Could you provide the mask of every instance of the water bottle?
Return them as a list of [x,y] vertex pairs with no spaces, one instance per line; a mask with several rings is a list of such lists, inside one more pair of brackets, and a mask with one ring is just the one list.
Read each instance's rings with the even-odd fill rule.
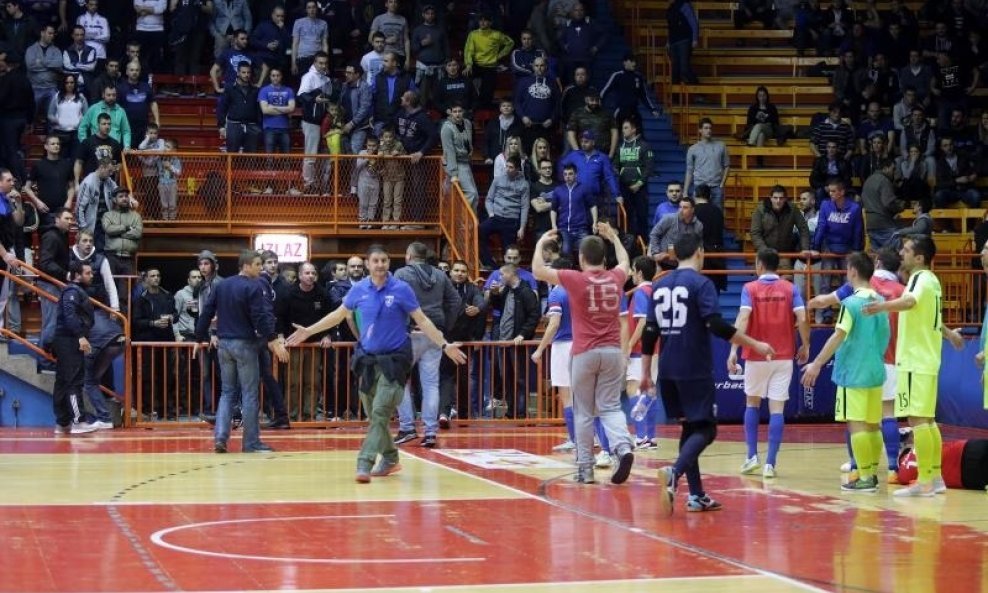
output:
[[640,422],[644,420],[649,410],[654,403],[656,398],[639,393],[638,398],[631,412],[632,419],[636,422]]

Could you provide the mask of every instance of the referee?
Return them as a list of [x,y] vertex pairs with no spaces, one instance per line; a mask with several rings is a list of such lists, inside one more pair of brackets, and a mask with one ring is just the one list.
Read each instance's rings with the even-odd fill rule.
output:
[[[276,333],[273,310],[258,279],[262,268],[261,256],[254,251],[246,250],[241,252],[238,262],[239,274],[215,286],[199,316],[196,327],[196,335],[199,342],[209,340],[211,345],[217,349],[222,380],[222,392],[217,412],[214,439],[214,452],[226,453],[232,418],[232,408],[239,388],[243,423],[242,451],[246,453],[274,451],[259,439],[258,396],[260,376],[258,360],[259,350],[265,346],[283,363],[288,362],[288,353],[283,342]],[[216,335],[209,337],[209,327],[215,315],[218,320]]]

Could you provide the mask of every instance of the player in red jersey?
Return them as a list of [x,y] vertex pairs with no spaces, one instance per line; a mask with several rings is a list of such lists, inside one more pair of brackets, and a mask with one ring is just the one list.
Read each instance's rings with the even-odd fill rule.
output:
[[[540,238],[534,249],[532,272],[537,279],[565,287],[570,300],[573,336],[571,368],[571,385],[577,453],[577,482],[593,483],[593,422],[595,409],[619,463],[611,478],[612,483],[619,484],[627,480],[634,460],[632,437],[628,431],[620,401],[620,396],[625,376],[625,362],[622,355],[621,330],[619,320],[620,300],[629,271],[629,259],[617,233],[608,223],[597,223],[597,236],[589,236],[580,241],[579,262],[581,271],[551,269],[541,258],[542,247],[547,241],[556,239],[558,231],[549,231]],[[613,243],[618,264],[609,271],[606,267],[606,245],[602,237]]]

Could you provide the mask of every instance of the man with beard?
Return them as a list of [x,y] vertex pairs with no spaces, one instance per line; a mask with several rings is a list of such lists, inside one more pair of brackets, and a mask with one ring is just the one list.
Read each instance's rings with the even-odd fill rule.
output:
[[[106,238],[105,254],[110,263],[111,269],[115,276],[129,276],[134,274],[136,253],[143,235],[143,223],[141,215],[133,209],[133,203],[128,188],[118,187],[113,192],[113,209],[105,213],[102,218],[102,223]],[[117,293],[126,295],[122,304],[125,311],[127,306],[126,293],[126,278],[120,278],[117,282]]]

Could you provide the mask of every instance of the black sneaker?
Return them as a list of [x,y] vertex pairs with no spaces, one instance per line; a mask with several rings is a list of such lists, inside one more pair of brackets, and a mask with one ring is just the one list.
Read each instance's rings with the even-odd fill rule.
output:
[[438,422],[440,429],[450,429],[450,418],[445,414],[439,415]]
[[437,444],[437,439],[435,435],[426,435],[422,440],[420,445],[423,447],[433,449],[431,448],[436,448]]
[[611,477],[611,482],[614,484],[621,484],[628,480],[634,461],[634,454],[629,450],[620,455],[618,465]]
[[282,419],[278,419],[270,422],[263,428],[271,430],[289,430],[291,427],[289,420],[286,418]]
[[214,446],[214,452],[218,454],[223,454],[228,452],[227,445],[224,441],[215,441]]
[[259,442],[249,449],[244,449],[243,452],[246,453],[267,453],[274,452],[273,448],[265,443]]
[[416,433],[414,430],[408,431],[402,431],[400,430],[394,439],[395,444],[398,445],[403,444],[409,442],[418,438]]

